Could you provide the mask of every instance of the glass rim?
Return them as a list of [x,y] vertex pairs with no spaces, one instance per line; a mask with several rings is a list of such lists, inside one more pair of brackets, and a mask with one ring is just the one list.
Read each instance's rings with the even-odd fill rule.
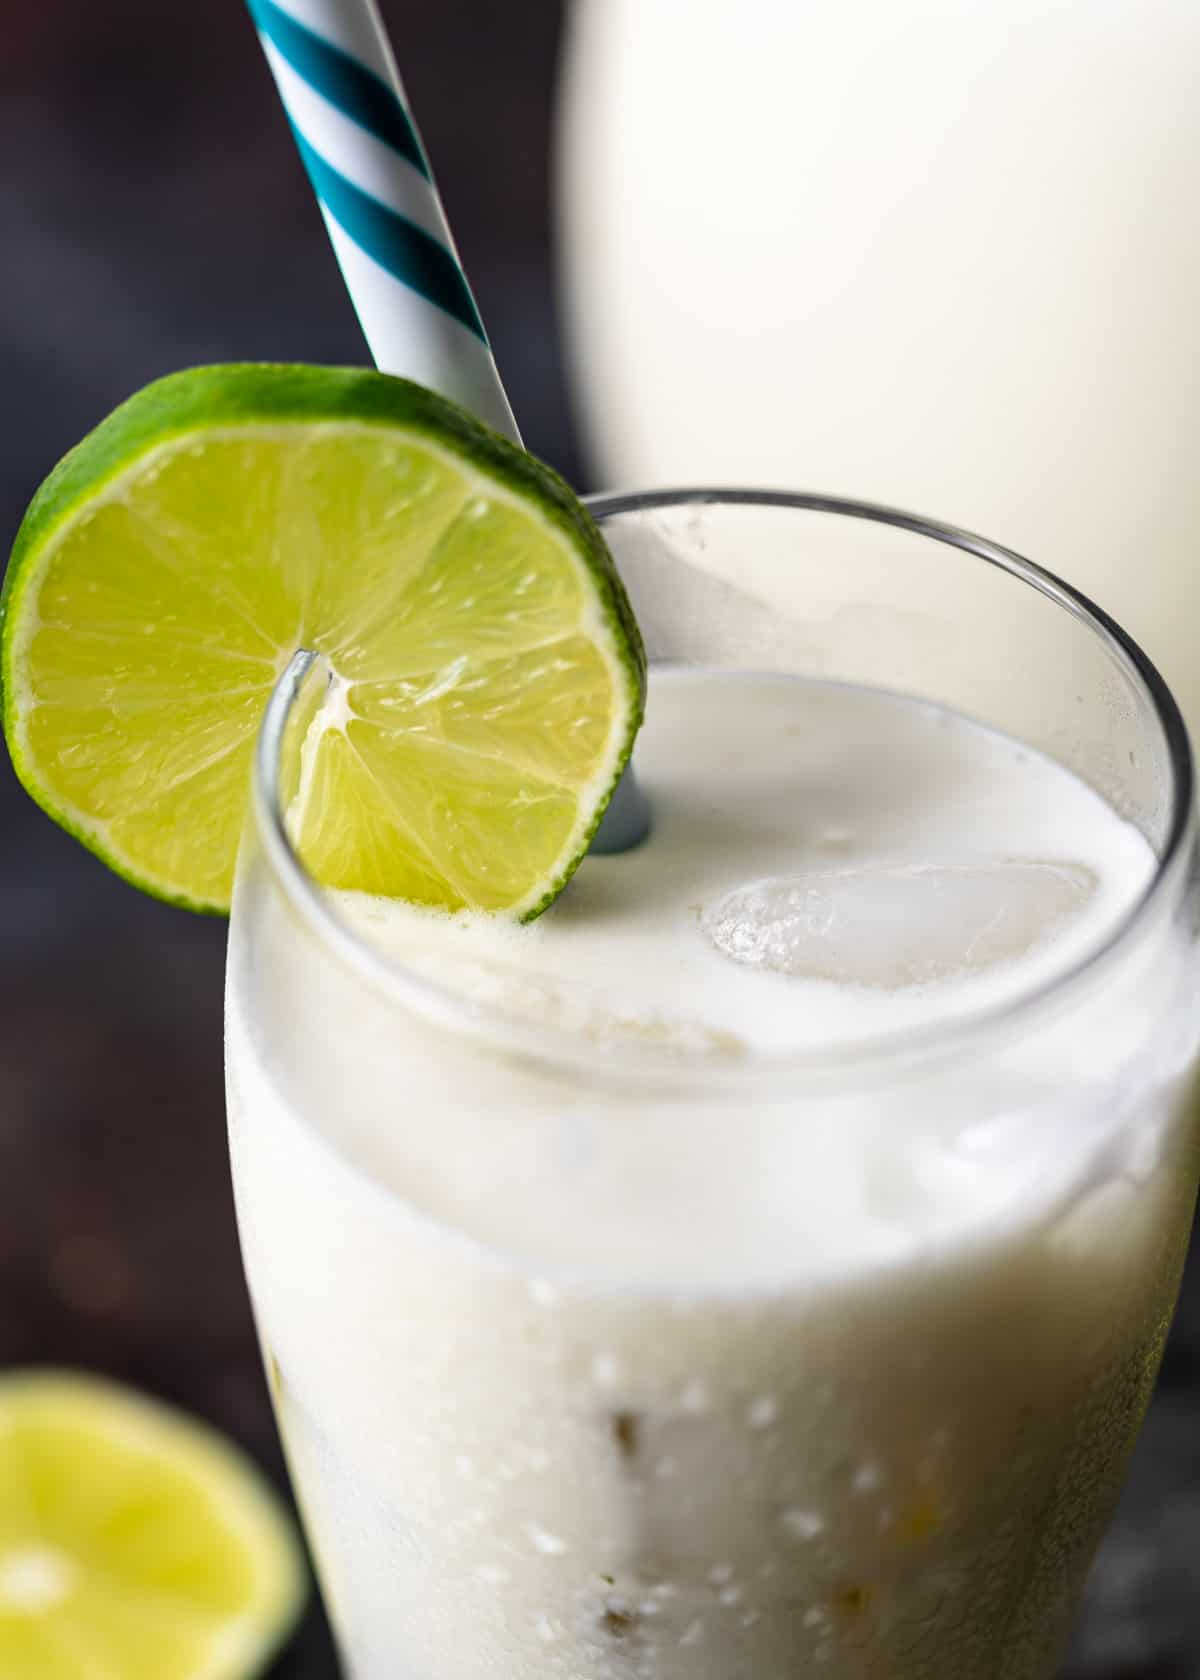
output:
[[592,1044],[466,997],[389,957],[355,931],[302,861],[288,833],[279,787],[279,769],[290,710],[319,654],[301,649],[281,674],[260,723],[253,760],[251,800],[253,820],[273,878],[315,937],[402,1010],[416,1013],[504,1058],[531,1064],[546,1073],[604,1085],[636,1083],[739,1088],[851,1075],[855,1085],[908,1064],[970,1054],[984,1037],[1005,1037],[1057,1001],[1068,999],[1113,962],[1168,894],[1185,861],[1194,823],[1194,760],[1179,705],[1155,665],[1128,633],[1084,593],[1013,550],[949,523],[875,503],[819,493],[698,487],[589,495],[582,500],[597,521],[664,508],[725,505],[825,513],[903,530],[970,554],[1031,586],[1094,633],[1146,694],[1163,734],[1171,777],[1171,807],[1165,836],[1151,880],[1097,943],[1061,970],[1011,998],[948,1018],[828,1046],[728,1061],[623,1038]]

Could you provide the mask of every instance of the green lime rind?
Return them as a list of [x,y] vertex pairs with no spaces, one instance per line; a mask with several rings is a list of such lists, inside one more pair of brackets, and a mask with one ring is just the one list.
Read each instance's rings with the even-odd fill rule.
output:
[[615,650],[630,682],[627,727],[607,785],[599,790],[574,852],[522,912],[522,920],[534,919],[558,896],[583,858],[628,759],[644,711],[646,660],[642,640],[625,592],[595,522],[558,474],[438,395],[411,382],[369,370],[251,363],[203,367],[172,374],[147,386],[115,410],[64,457],[35,494],[17,533],[0,597],[0,700],[5,734],[18,778],[32,798],[60,825],[122,877],[153,896],[201,913],[226,914],[228,902],[191,893],[185,885],[149,878],[116,854],[77,812],[67,807],[42,775],[24,740],[16,664],[20,627],[28,611],[35,611],[41,560],[104,493],[136,470],[150,452],[223,428],[349,423],[422,437],[529,505],[563,536],[585,566]]

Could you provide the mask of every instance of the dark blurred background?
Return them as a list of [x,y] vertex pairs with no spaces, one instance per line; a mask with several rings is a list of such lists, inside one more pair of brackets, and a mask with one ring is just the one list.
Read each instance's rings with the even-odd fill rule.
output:
[[[108,1372],[201,1414],[238,1439],[282,1486],[282,1469],[240,1271],[225,1154],[221,1060],[222,924],[160,907],[123,885],[44,819],[22,795],[4,759],[0,787],[0,1366],[53,1362]],[[35,7],[8,3],[0,71],[0,529],[6,546],[39,479],[77,438],[137,385],[184,364],[242,358],[364,363],[368,358],[241,0],[165,8],[159,0],[39,0]],[[563,7],[551,0],[497,6],[490,0],[381,0],[454,229],[527,443],[583,488],[589,488],[572,429],[555,322],[548,199],[552,102]],[[1194,1265],[1127,1496],[1100,1561],[1070,1670],[1075,1680],[1200,1680],[1200,1268]],[[332,1680],[335,1656],[315,1607],[271,1680]]]

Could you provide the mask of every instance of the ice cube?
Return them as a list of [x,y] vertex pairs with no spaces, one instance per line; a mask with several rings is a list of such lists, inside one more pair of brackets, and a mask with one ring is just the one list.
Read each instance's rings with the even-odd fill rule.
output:
[[736,887],[702,911],[701,924],[717,950],[736,961],[800,977],[888,989],[930,983],[1019,959],[1058,934],[1083,908],[1098,885],[1096,876],[1082,865],[1042,860],[1007,860],[981,864],[879,866],[769,878]]

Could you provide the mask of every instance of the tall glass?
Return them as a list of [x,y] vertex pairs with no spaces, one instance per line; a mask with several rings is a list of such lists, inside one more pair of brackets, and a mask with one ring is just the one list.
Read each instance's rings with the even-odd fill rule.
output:
[[[921,696],[1015,737],[1065,765],[1142,831],[1157,859],[1150,885],[1095,951],[998,1008],[842,1047],[738,1061],[635,1040],[621,1053],[443,989],[372,947],[298,863],[280,811],[290,757],[286,686],[265,723],[231,930],[227,999],[231,1154],[244,1255],[278,1416],[338,1640],[354,1680],[711,1680],[883,1676],[904,1680],[1044,1680],[1052,1673],[1147,1403],[1176,1295],[1196,1191],[1195,831],[1188,743],[1170,693],[1137,648],[1098,609],[1014,555],[955,530],[872,507],[817,498],[699,492],[594,502],[656,662],[790,673]],[[938,1241],[820,1273],[780,1270],[811,1141],[862,1123],[893,1143],[890,1169],[949,1214]],[[906,1122],[938,1116],[937,1159],[905,1164]],[[854,1200],[853,1172],[829,1194]]]

